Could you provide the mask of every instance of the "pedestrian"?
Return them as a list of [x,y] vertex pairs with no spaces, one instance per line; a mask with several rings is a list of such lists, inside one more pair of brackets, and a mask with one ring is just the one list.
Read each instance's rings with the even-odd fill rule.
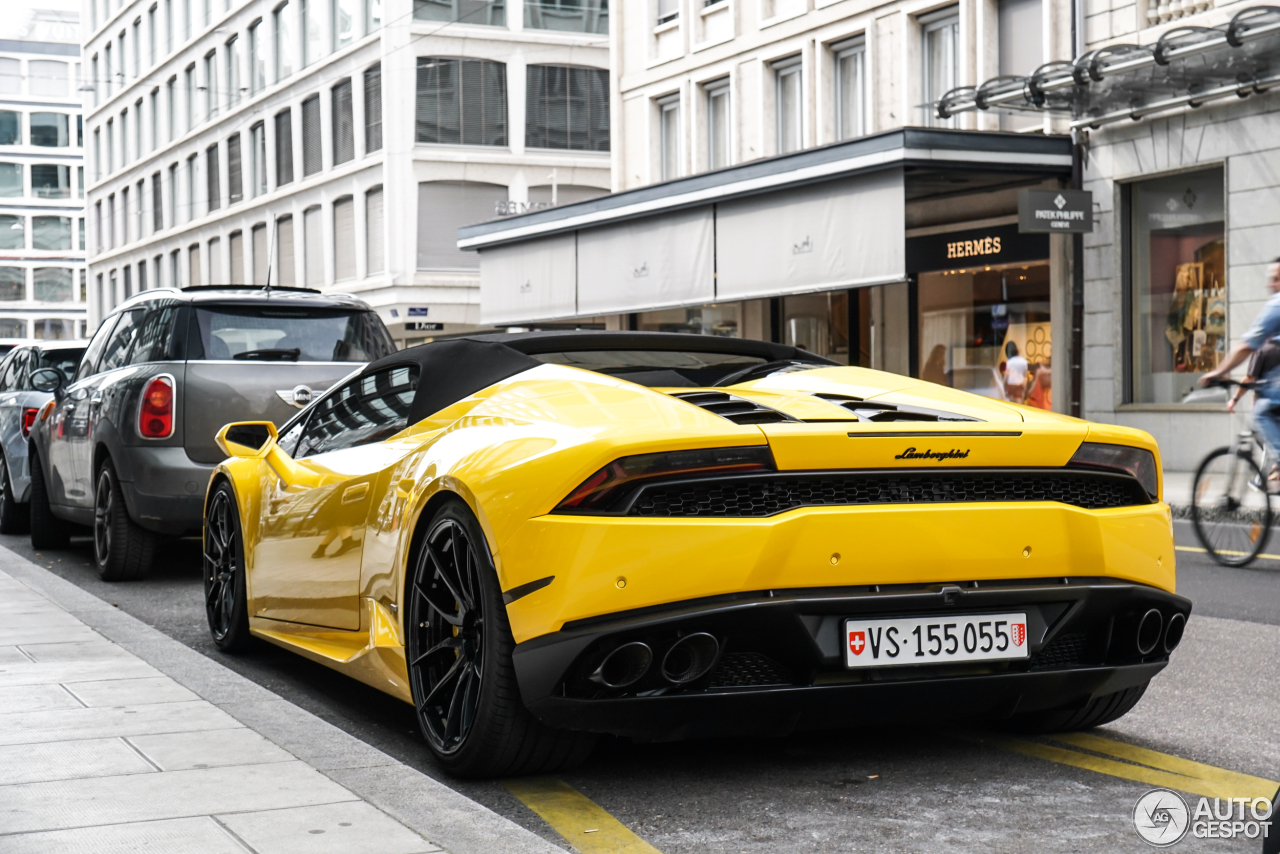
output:
[[1008,401],[1018,403],[1023,403],[1026,396],[1029,367],[1027,360],[1020,354],[1016,343],[1010,341],[1004,346],[1007,358],[1005,366],[1005,388]]
[[1052,385],[1051,366],[1047,363],[1036,365],[1035,376],[1025,402],[1027,405],[1046,410],[1052,410]]

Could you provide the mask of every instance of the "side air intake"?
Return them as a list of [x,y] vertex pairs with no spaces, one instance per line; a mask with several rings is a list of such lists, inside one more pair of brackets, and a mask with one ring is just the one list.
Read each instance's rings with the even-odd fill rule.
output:
[[859,422],[979,422],[983,419],[948,412],[920,407],[865,400],[856,397],[820,393],[815,396],[840,406],[854,414]]
[[721,392],[698,391],[674,393],[671,395],[729,420],[738,424],[763,424],[783,422],[793,422],[798,420],[781,412],[740,397]]

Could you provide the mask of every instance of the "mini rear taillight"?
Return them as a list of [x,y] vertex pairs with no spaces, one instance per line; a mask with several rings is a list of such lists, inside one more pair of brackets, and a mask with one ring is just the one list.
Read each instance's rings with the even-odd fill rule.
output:
[[744,447],[703,449],[637,455],[619,458],[598,471],[585,481],[556,507],[556,512],[579,512],[588,513],[605,511],[638,483],[659,478],[730,474],[775,470],[769,446]]
[[29,437],[31,429],[35,422],[40,412],[40,408],[25,408],[23,412],[22,423],[22,433],[24,438]]
[[139,432],[142,437],[159,439],[171,437],[173,431],[173,411],[174,395],[173,380],[166,376],[157,376],[149,381],[145,387],[142,396],[139,415]]

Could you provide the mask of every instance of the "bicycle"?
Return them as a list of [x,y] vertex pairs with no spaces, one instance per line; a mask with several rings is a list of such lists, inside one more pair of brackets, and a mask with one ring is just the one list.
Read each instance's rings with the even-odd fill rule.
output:
[[[1271,490],[1268,475],[1275,461],[1270,450],[1253,427],[1236,434],[1231,445],[1215,449],[1204,458],[1197,469],[1192,490],[1191,519],[1197,538],[1211,557],[1222,566],[1243,567],[1253,562],[1266,546],[1274,519]],[[1239,386],[1247,390],[1254,390],[1258,383],[1218,380],[1209,385],[1222,387]]]

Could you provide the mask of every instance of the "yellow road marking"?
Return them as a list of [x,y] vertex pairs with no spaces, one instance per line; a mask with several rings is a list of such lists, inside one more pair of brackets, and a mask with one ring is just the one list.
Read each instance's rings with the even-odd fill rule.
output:
[[538,815],[582,854],[659,854],[657,849],[647,843],[598,805],[569,785],[556,778],[540,777],[508,780],[503,783],[508,791]]
[[1198,763],[1089,734],[1077,733],[1051,736],[1055,740],[1119,758],[1108,758],[1039,742],[996,736],[983,737],[982,741],[1012,752],[1158,787],[1164,787],[1208,797],[1272,797],[1280,783]]
[[[1179,551],[1203,554],[1208,554],[1207,550],[1199,547],[1179,546],[1175,546],[1175,551]],[[1262,553],[1256,556],[1258,560],[1276,560],[1280,561],[1280,555]],[[1219,553],[1230,556],[1246,556],[1246,552],[1230,550],[1219,550]]]

